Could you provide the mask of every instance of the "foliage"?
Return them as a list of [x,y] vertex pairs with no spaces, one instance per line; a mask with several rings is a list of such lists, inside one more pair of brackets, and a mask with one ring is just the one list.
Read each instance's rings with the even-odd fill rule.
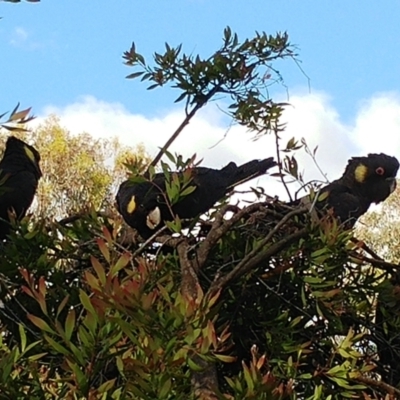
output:
[[272,130],[277,132],[283,129],[279,121],[285,103],[275,103],[269,96],[269,87],[277,82],[281,82],[282,78],[277,70],[272,66],[272,62],[279,59],[294,58],[295,54],[286,33],[279,33],[271,35],[257,33],[253,39],[240,43],[237,34],[232,33],[228,26],[224,31],[223,46],[206,59],[193,55],[181,54],[182,46],[172,47],[167,44],[165,54],[155,53],[154,57],[155,67],[148,65],[143,56],[136,52],[136,47],[134,42],[129,51],[124,53],[124,58],[128,66],[136,67],[137,71],[128,75],[127,79],[139,78],[143,81],[151,82],[149,90],[169,84],[181,93],[174,102],[185,101],[186,118],[158,155],[153,161],[153,166],[157,163],[166,149],[180,133],[197,111],[215,97],[223,95],[225,99],[230,99],[226,111],[236,122],[251,129],[258,136]]
[[[379,268],[389,264],[367,254],[363,244],[352,239],[352,231],[346,231],[329,215],[316,221],[306,207],[290,207],[258,191],[258,202],[241,208],[222,202],[198,221],[176,221],[169,225],[176,234],[165,233],[147,243],[124,240],[122,220],[113,213],[104,212],[102,201],[122,177],[121,167],[107,169],[107,159],[129,161],[131,153],[102,141],[95,141],[85,134],[72,137],[53,117],[28,136],[42,154],[45,180],[39,192],[36,212],[16,225],[0,256],[1,286],[0,398],[155,399],[341,399],[346,398],[375,399],[399,395],[400,391],[381,379],[382,369],[376,354],[375,303],[380,283]],[[177,101],[186,100],[186,117],[173,136],[177,137],[199,109],[218,95],[229,98],[228,113],[239,123],[251,129],[257,135],[273,132],[279,140],[283,127],[278,121],[284,105],[275,103],[267,96],[270,74],[277,73],[272,64],[274,60],[294,56],[286,34],[269,35],[260,34],[242,43],[227,27],[222,48],[207,59],[181,53],[181,48],[167,45],[165,54],[154,54],[155,67],[147,64],[133,46],[124,56],[127,63],[140,69],[129,76],[151,81],[151,87],[170,84],[180,91]],[[161,149],[173,166],[163,163],[162,168],[168,180],[168,201],[173,202],[189,192],[191,178],[182,174],[182,181],[170,171],[191,166],[195,160],[172,156],[167,150],[171,140]],[[295,154],[303,145],[291,138],[284,150],[285,169],[280,170],[278,176],[288,174],[300,180]],[[151,179],[157,157],[146,175],[138,179]],[[78,213],[58,223],[54,218]]]
[[[142,145],[135,148],[122,145],[117,138],[107,139],[96,139],[88,133],[72,134],[61,125],[57,117],[51,116],[31,132],[19,130],[13,133],[23,140],[29,140],[41,154],[41,167],[44,177],[40,180],[34,208],[36,218],[62,218],[87,211],[91,208],[107,210],[113,203],[112,198],[119,184],[127,177],[123,164],[127,162],[149,163],[149,159]],[[8,135],[4,132],[0,136],[0,146],[3,147]]]
[[386,201],[372,212],[364,216],[357,229],[357,235],[362,239],[366,240],[376,252],[386,259],[398,263],[400,260],[400,255],[399,251],[400,247],[400,216],[399,212],[400,208],[400,191],[396,190]]
[[16,107],[10,112],[8,119],[3,120],[7,113],[7,112],[0,115],[0,128],[6,129],[10,132],[17,131],[24,131],[24,128],[20,125],[23,125],[31,121],[34,117],[29,115],[31,110],[31,108],[26,109],[18,111],[20,104],[18,103]]

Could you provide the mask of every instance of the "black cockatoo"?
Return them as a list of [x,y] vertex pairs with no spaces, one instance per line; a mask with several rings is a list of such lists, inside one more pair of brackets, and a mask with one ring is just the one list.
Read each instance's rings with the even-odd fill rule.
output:
[[396,177],[399,167],[399,161],[394,157],[382,154],[369,154],[365,157],[354,157],[349,160],[346,168],[341,178],[337,179],[321,189],[317,195],[318,199],[315,202],[315,208],[318,210],[332,209],[334,216],[338,218],[341,223],[348,228],[353,227],[358,218],[367,212],[371,204],[377,204],[386,200],[396,187]]
[[0,240],[4,239],[9,232],[10,228],[9,217],[9,212],[13,212],[18,220],[24,217],[33,200],[38,184],[38,182],[42,174],[40,167],[40,155],[36,149],[16,137],[11,136],[7,140],[5,149],[2,160],[0,162]]
[[[176,215],[181,219],[190,219],[198,216],[206,212],[219,200],[234,189],[234,187],[266,173],[266,171],[277,164],[272,157],[264,160],[254,160],[240,166],[232,162],[220,170],[203,167],[195,167],[190,169],[191,175],[191,180],[188,186],[193,186],[194,190],[181,199],[175,204],[169,205],[167,200],[165,175],[161,173],[156,174],[152,180],[139,183],[133,183],[128,180],[122,183],[116,197],[117,208],[127,224],[136,229],[143,238],[148,238],[163,226],[165,221],[173,221]],[[178,173],[180,176],[187,171]]]

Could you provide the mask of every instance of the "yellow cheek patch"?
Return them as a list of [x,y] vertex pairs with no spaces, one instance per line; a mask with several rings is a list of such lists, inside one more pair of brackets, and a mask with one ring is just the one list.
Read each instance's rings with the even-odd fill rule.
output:
[[27,156],[32,162],[36,164],[36,161],[34,153],[26,146],[24,146],[24,149]]
[[133,195],[127,206],[127,211],[130,215],[131,214],[135,211],[136,207],[135,196]]
[[357,182],[362,183],[365,181],[367,174],[368,169],[365,165],[361,164],[355,169],[355,178]]

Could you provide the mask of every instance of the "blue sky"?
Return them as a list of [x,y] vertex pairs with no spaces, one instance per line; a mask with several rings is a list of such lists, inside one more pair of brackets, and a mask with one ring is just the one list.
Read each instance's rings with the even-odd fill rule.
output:
[[[98,136],[121,135],[128,144],[140,140],[152,152],[165,141],[179,122],[180,115],[173,103],[176,93],[168,89],[160,89],[148,92],[144,84],[124,78],[133,70],[123,65],[122,56],[134,40],[138,51],[148,58],[154,51],[163,51],[165,42],[175,45],[182,43],[185,51],[206,56],[220,47],[223,30],[227,25],[243,39],[252,36],[256,30],[271,33],[287,30],[292,44],[297,45],[302,67],[310,79],[310,91],[307,79],[292,61],[287,61],[279,65],[289,91],[289,101],[295,105],[284,118],[289,121],[288,135],[304,136],[314,145],[319,144],[323,167],[331,177],[340,172],[349,156],[372,151],[384,151],[392,154],[400,153],[400,2],[393,0],[382,2],[368,0],[358,1],[341,0],[329,1],[306,0],[298,1],[156,0],[140,1],[44,0],[39,3],[8,4],[0,1],[0,52],[2,60],[0,86],[0,111],[10,110],[18,101],[24,106],[32,106],[35,114],[44,117],[50,112],[56,112],[71,131],[85,130]],[[232,132],[232,143],[225,142],[212,153],[210,148],[227,130],[215,116],[215,109],[191,125],[186,137],[178,140],[175,150],[199,152],[209,164],[220,165],[232,159],[248,160],[252,156],[271,155],[270,144],[240,144]]]
[[[138,50],[146,56],[163,49],[164,41],[174,44],[183,43],[186,51],[207,55],[221,44],[222,31],[227,24],[243,38],[252,36],[255,30],[268,32],[287,31],[293,44],[298,45],[303,68],[311,79],[311,91],[321,90],[331,95],[333,103],[347,121],[351,117],[361,101],[377,92],[396,91],[400,86],[400,3],[394,0],[382,2],[365,0],[361,2],[338,0],[327,2],[315,1],[266,1],[184,0],[135,2],[130,0],[111,1],[45,0],[40,3],[0,4],[0,53],[2,57],[1,110],[7,109],[19,100],[25,105],[32,105],[37,112],[50,103],[60,106],[71,103],[82,95],[92,95],[105,101],[122,102],[129,110],[150,115],[170,105],[173,94],[167,90],[145,92],[145,85],[126,80],[124,76],[132,71],[123,65],[121,55],[135,40]],[[290,91],[302,88],[307,91],[307,80],[292,62],[282,64],[285,79]]]

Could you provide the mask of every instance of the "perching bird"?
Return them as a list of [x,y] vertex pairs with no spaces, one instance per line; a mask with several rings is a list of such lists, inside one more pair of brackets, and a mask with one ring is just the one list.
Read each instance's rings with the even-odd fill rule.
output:
[[184,174],[191,177],[191,181],[186,186],[195,188],[192,192],[181,198],[173,205],[169,204],[166,192],[166,183],[164,174],[160,173],[156,174],[152,181],[133,183],[128,180],[122,183],[116,197],[117,207],[127,224],[136,229],[144,239],[148,238],[163,226],[165,221],[173,221],[177,215],[181,219],[190,219],[198,216],[206,212],[219,200],[232,191],[234,187],[266,173],[266,171],[277,164],[272,157],[264,160],[254,160],[240,166],[232,162],[220,170],[203,167],[196,167],[177,174],[180,180]]
[[0,239],[3,240],[10,231],[9,212],[13,212],[18,220],[22,219],[25,215],[33,200],[38,184],[39,179],[42,175],[39,164],[40,160],[40,156],[37,150],[16,137],[11,136],[7,140],[5,149],[2,160],[0,162]]
[[344,172],[341,178],[337,179],[321,189],[317,195],[321,201],[317,200],[314,207],[318,210],[332,209],[334,215],[345,227],[349,228],[353,227],[358,218],[367,212],[371,204],[377,204],[386,200],[396,187],[396,175],[399,168],[399,161],[394,157],[382,153],[380,154],[369,154],[365,157],[355,157],[350,159]]

